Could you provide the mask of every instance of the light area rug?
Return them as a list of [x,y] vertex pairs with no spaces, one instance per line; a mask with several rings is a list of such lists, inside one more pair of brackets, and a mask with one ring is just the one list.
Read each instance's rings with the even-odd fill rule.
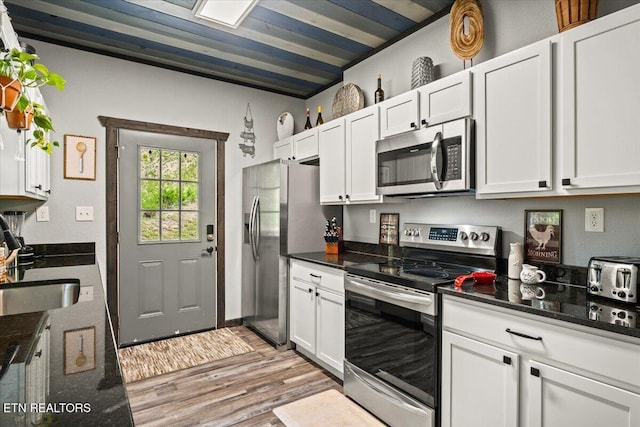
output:
[[230,330],[225,328],[162,340],[119,349],[120,364],[125,382],[129,383],[222,359],[254,351],[254,349]]
[[335,389],[331,389],[299,400],[276,408],[272,412],[288,427],[325,427],[329,426],[342,427],[384,427],[383,423]]

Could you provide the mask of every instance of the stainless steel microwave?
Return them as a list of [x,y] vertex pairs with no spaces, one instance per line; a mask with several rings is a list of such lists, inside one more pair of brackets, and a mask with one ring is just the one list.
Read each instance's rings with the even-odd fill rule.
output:
[[470,193],[474,191],[475,183],[474,170],[473,123],[472,119],[461,119],[417,130],[377,141],[376,145],[377,163],[377,194],[413,198]]

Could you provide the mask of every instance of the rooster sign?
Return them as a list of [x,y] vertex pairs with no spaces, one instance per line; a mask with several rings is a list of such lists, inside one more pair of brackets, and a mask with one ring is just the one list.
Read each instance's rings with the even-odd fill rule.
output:
[[529,261],[534,261],[548,263],[561,263],[561,250],[562,210],[547,210],[541,211],[525,210],[525,259]]

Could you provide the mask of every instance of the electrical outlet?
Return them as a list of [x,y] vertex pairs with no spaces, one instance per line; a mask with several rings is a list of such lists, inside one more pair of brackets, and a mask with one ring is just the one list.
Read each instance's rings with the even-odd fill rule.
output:
[[604,208],[585,208],[585,231],[590,232],[604,232]]
[[49,211],[48,206],[41,206],[36,209],[36,221],[39,222],[47,222],[50,220],[49,215]]
[[76,221],[93,221],[94,219],[93,208],[92,206],[76,206]]
[[376,211],[375,209],[371,209],[369,210],[370,218],[370,223],[376,223],[377,219]]

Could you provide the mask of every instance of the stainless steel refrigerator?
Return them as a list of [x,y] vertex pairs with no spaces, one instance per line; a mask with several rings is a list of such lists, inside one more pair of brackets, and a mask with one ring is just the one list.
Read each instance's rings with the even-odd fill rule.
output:
[[257,332],[277,348],[288,347],[288,254],[320,251],[324,251],[324,221],[336,215],[341,221],[342,207],[319,205],[319,167],[281,160],[268,162],[243,169],[243,225],[242,274],[242,323]]

